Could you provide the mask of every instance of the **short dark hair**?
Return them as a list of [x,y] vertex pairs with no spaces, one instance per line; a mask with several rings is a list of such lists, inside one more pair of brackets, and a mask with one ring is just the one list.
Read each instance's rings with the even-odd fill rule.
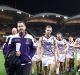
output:
[[62,35],[62,33],[61,32],[57,32],[56,36],[58,34]]
[[24,21],[18,21],[17,24],[20,23],[24,23],[22,24],[26,25]]

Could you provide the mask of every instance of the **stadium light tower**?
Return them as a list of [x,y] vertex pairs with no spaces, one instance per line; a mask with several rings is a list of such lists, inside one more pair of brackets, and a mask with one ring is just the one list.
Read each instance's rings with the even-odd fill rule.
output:
[[17,11],[18,15],[19,14],[23,13],[21,11]]
[[64,19],[68,19],[68,17],[66,16],[64,16]]
[[42,15],[43,18],[46,16]]
[[16,0],[15,1],[15,9],[16,7]]
[[5,9],[1,9],[2,13],[4,10]]

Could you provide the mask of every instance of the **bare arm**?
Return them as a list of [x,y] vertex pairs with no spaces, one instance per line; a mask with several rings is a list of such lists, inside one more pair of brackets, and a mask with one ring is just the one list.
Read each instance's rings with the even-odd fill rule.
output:
[[38,59],[41,60],[42,60],[42,46],[41,41],[42,43],[42,38],[41,36],[38,42],[38,46],[37,49]]
[[66,40],[64,40],[64,51],[66,55],[68,51],[68,44]]
[[57,62],[60,54],[60,53],[57,43],[56,39],[55,42],[55,46],[54,44],[55,48],[55,58]]

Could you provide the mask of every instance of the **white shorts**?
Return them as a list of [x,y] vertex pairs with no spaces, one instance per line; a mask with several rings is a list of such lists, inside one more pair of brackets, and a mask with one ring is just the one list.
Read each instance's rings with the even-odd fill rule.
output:
[[68,53],[66,56],[66,58],[74,59],[73,58],[74,56]]
[[61,62],[65,62],[65,54],[60,54],[59,59],[57,59]]
[[43,55],[42,60],[43,67],[44,66],[48,66],[50,64],[55,64],[55,57],[53,55],[52,57]]
[[37,61],[38,59],[38,55],[34,55],[32,58],[32,61]]

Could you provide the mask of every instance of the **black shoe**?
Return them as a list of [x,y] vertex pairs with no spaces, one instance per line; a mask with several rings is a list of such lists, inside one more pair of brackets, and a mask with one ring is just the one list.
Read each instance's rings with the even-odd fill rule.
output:
[[39,75],[43,75],[40,73],[36,74]]
[[57,74],[55,75],[59,75],[61,74]]

